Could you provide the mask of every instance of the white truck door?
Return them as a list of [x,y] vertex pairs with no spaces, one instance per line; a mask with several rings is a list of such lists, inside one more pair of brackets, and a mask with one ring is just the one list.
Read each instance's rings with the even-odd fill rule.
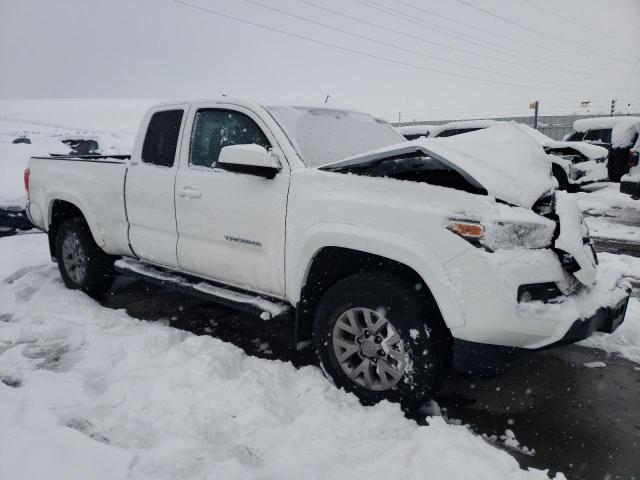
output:
[[[182,270],[228,284],[276,296],[284,295],[284,264],[285,220],[290,171],[283,154],[269,130],[259,116],[247,109],[236,106],[225,108],[217,107],[213,108],[193,106],[190,111],[186,131],[192,133],[183,142],[181,165],[176,178],[176,213],[178,229],[178,261]],[[217,163],[220,152],[225,145],[258,144],[278,154],[282,169],[274,178],[269,179],[245,173],[235,173],[221,168]]]
[[[166,108],[152,110],[145,118],[147,124],[144,140],[137,145],[132,157],[132,163],[127,173],[125,188],[127,217],[129,224],[129,239],[132,249],[139,258],[157,264],[172,267],[178,267],[176,250],[178,238],[176,224],[174,196],[174,185],[178,165],[180,140],[184,122],[185,112],[183,108]],[[145,131],[143,122],[141,132]]]

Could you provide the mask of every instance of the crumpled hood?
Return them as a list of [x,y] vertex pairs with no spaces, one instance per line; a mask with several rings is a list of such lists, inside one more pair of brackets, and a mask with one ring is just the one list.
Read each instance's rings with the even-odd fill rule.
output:
[[556,184],[551,174],[551,161],[540,145],[513,125],[507,123],[461,135],[442,138],[427,138],[393,145],[361,154],[320,167],[324,170],[333,170],[377,161],[389,157],[419,152],[426,154],[453,168],[472,184],[486,190],[489,195],[511,204],[529,208],[546,192],[554,188]]

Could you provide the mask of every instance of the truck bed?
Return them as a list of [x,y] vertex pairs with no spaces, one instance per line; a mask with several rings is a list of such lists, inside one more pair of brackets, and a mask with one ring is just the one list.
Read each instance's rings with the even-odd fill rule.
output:
[[74,155],[62,156],[53,155],[32,157],[29,163],[30,175],[30,213],[33,222],[37,227],[47,230],[56,209],[62,203],[67,202],[79,208],[87,222],[97,243],[109,254],[124,255],[131,255],[128,238],[128,226],[124,195],[129,155]]

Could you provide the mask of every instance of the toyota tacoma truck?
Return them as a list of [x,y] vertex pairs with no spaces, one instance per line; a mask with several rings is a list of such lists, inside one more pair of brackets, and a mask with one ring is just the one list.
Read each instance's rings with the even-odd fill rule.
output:
[[267,107],[248,102],[225,99],[163,104],[151,108],[142,121],[131,157],[87,156],[33,157],[25,173],[30,221],[48,233],[51,254],[66,286],[95,295],[108,290],[115,272],[124,272],[255,312],[265,321],[279,321],[291,331],[291,342],[298,350],[313,344],[324,372],[339,386],[358,395],[366,404],[386,399],[408,405],[423,401],[437,389],[451,364],[454,341],[535,349],[581,340],[595,331],[612,332],[623,322],[630,289],[617,272],[600,267],[577,203],[566,192],[555,191],[548,155],[528,135],[507,124],[455,137],[407,142],[387,123],[362,113],[335,109],[288,106]]

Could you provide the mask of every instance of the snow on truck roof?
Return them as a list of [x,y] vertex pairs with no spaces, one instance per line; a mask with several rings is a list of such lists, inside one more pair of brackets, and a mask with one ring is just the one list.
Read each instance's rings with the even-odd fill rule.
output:
[[576,120],[573,125],[574,130],[578,132],[585,132],[589,130],[602,129],[610,129],[614,127],[618,124],[626,120],[634,120],[639,121],[640,117],[631,117],[619,116],[617,117],[596,117]]
[[633,118],[625,119],[625,121],[619,123],[613,128],[612,132],[611,143],[613,148],[624,148],[632,146],[633,144],[637,145],[640,140],[640,118]]

